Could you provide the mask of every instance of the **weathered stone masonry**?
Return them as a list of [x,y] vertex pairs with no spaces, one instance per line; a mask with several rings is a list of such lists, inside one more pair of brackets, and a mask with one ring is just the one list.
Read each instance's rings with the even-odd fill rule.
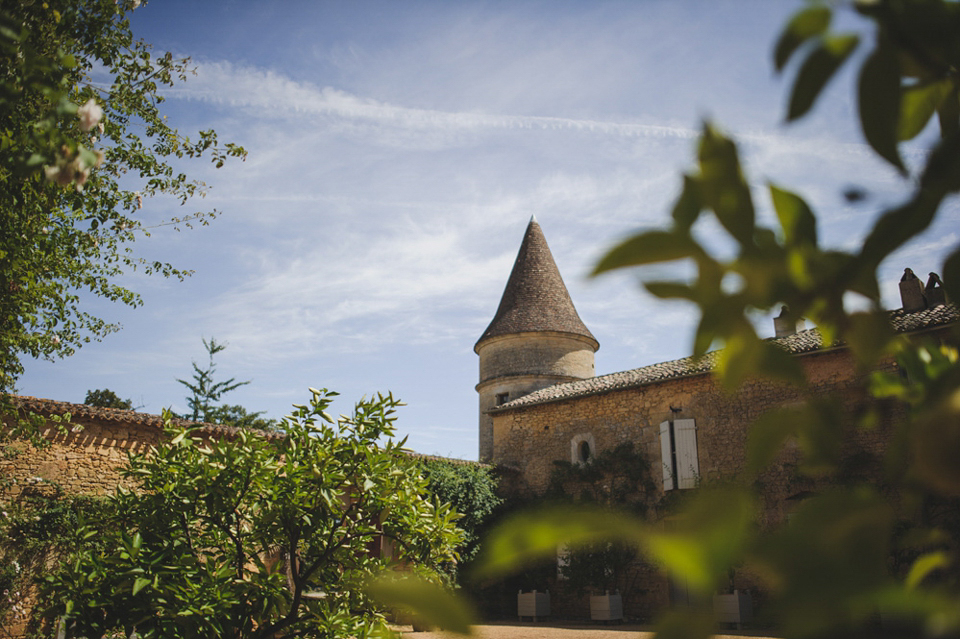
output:
[[[535,219],[531,221],[493,322],[474,347],[480,357],[480,455],[503,469],[503,491],[531,498],[545,493],[558,462],[582,463],[593,455],[630,443],[649,462],[656,491],[643,500],[658,505],[669,491],[736,478],[745,468],[748,432],[752,423],[770,410],[802,401],[798,389],[767,379],[752,379],[732,393],[719,388],[712,375],[718,352],[596,377],[583,365],[564,371],[564,361],[592,362],[592,354],[600,346],[578,318]],[[838,399],[841,412],[840,465],[863,481],[881,481],[882,458],[893,426],[904,415],[905,407],[894,402],[880,402],[867,396],[865,383],[850,353],[841,345],[822,345],[819,332],[783,318],[777,318],[775,344],[800,359],[814,397]],[[782,524],[804,498],[830,487],[797,471],[801,458],[798,444],[789,441],[773,464],[757,479],[761,527]],[[888,314],[896,332],[937,337],[958,321],[958,308],[922,291],[911,301],[904,297],[904,308]],[[665,577],[648,566],[637,566],[644,594],[624,607],[642,615],[672,601]],[[579,351],[535,347],[539,340],[561,337],[580,340]],[[857,416],[870,409],[878,409],[879,423],[871,430],[857,430]],[[752,587],[750,580],[738,575],[738,587]],[[545,294],[536,294],[537,286],[545,286]],[[894,370],[892,361],[881,367]],[[670,514],[649,513],[655,518]],[[567,380],[556,379],[566,371]]]
[[[127,463],[128,453],[142,453],[158,443],[163,436],[163,421],[159,416],[147,415],[123,410],[99,408],[32,398],[17,398],[20,408],[43,416],[71,414],[71,422],[66,424],[64,433],[58,423],[47,421],[41,432],[50,445],[38,451],[24,441],[14,444],[19,453],[8,459],[0,460],[0,474],[15,481],[6,491],[5,498],[16,498],[33,477],[57,483],[68,494],[91,495],[105,495],[114,491],[121,481],[119,469]],[[13,418],[6,416],[4,422]]]

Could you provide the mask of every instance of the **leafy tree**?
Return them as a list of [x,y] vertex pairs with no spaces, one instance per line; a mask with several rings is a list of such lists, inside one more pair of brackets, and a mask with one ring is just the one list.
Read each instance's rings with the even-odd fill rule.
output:
[[138,490],[120,490],[109,499],[116,515],[84,530],[84,535],[105,537],[104,551],[81,551],[46,582],[50,619],[64,617],[67,636],[102,637],[118,629],[144,637],[365,637],[386,627],[381,608],[367,596],[364,584],[383,569],[414,566],[435,571],[457,558],[454,549],[462,540],[454,509],[426,498],[427,484],[416,461],[393,439],[396,402],[391,396],[359,401],[352,417],[333,422],[325,413],[335,393],[312,389],[312,398],[284,420],[285,436],[242,431],[234,438],[209,439],[194,430],[170,432],[171,439],[149,456],[135,456],[125,475],[139,484]]
[[209,342],[203,337],[202,341],[209,358],[207,368],[201,369],[196,362],[191,362],[194,370],[193,383],[180,379],[176,380],[193,393],[185,399],[192,413],[186,417],[195,421],[214,422],[218,423],[214,413],[218,413],[220,417],[230,417],[231,413],[242,419],[255,419],[262,413],[248,414],[242,407],[233,407],[232,411],[227,407],[217,407],[213,405],[225,394],[249,383],[251,381],[236,382],[234,378],[219,382],[214,382],[214,375],[216,368],[214,361],[214,356],[226,348],[228,344],[217,343],[213,336]]
[[[583,464],[556,460],[545,499],[555,503],[599,505],[612,511],[631,513],[646,520],[661,514],[663,503],[651,474],[650,462],[644,454],[635,450],[632,443],[625,443],[598,453]],[[630,595],[636,583],[637,553],[635,546],[621,542],[614,543],[605,540],[579,546],[563,553],[561,588],[580,595],[618,590],[625,598]]]
[[127,410],[133,410],[133,405],[132,400],[128,399],[122,399],[111,390],[107,389],[99,390],[88,390],[84,402],[85,405],[107,408],[113,408]]
[[[692,349],[698,356],[721,344],[715,376],[730,391],[758,375],[795,386],[806,402],[772,410],[751,427],[742,482],[709,490],[703,487],[683,503],[670,532],[606,511],[525,513],[499,528],[489,539],[483,575],[504,574],[533,559],[553,556],[558,543],[581,545],[617,540],[637,547],[706,600],[700,608],[665,613],[658,626],[660,636],[707,637],[714,631],[708,595],[725,582],[730,568],[746,564],[768,584],[770,614],[784,637],[871,636],[879,612],[905,636],[955,636],[960,630],[960,533],[955,512],[960,504],[960,383],[959,326],[938,342],[895,334],[881,305],[877,269],[888,256],[930,226],[945,199],[960,192],[960,4],[941,0],[877,0],[839,6],[813,2],[790,18],[775,46],[774,63],[779,72],[797,58],[786,120],[803,118],[840,67],[857,60],[858,119],[868,146],[904,176],[913,192],[904,202],[880,213],[859,250],[843,251],[822,246],[816,232],[816,214],[800,196],[772,183],[766,189],[778,221],[773,229],[758,223],[751,187],[740,165],[736,143],[707,122],[699,139],[696,167],[685,176],[668,228],[639,233],[609,251],[595,272],[685,259],[696,268],[688,281],[649,281],[644,284],[653,296],[691,301],[701,314]],[[757,335],[750,317],[786,304],[790,318],[813,319],[825,344],[846,343],[860,371],[875,371],[894,359],[905,375],[875,372],[862,378],[875,401],[853,418],[860,429],[876,425],[890,397],[908,405],[909,415],[894,431],[884,459],[884,486],[870,484],[839,465],[843,429],[850,424],[836,407],[840,402],[811,387],[798,361]],[[831,479],[834,488],[805,500],[787,525],[763,530],[755,525],[757,477],[792,439],[805,457],[797,472]],[[923,131],[936,114],[941,136],[915,170],[902,162],[900,144]],[[693,231],[699,220],[711,216],[735,246],[734,255],[714,253]],[[960,248],[954,247],[941,268],[948,296],[960,300]],[[835,10],[849,10],[868,36],[831,30]],[[870,301],[868,310],[850,312],[843,303],[850,292]],[[852,55],[861,46],[869,49],[864,57]]]
[[249,428],[267,431],[275,431],[281,429],[282,425],[280,421],[275,419],[262,417],[263,412],[249,412],[242,405],[223,405],[210,408],[204,421],[211,423],[226,425],[238,428]]
[[438,504],[451,504],[461,516],[457,523],[464,533],[463,542],[457,549],[462,562],[468,562],[475,557],[479,549],[480,533],[502,501],[497,494],[497,481],[490,467],[469,463],[459,463],[437,459],[423,459],[421,462],[424,474],[427,480],[429,493],[435,497]]
[[[175,169],[170,160],[208,155],[218,167],[230,156],[245,157],[245,150],[233,144],[220,144],[214,131],[202,131],[192,140],[170,126],[161,111],[161,89],[186,79],[190,61],[152,53],[150,46],[132,35],[128,15],[140,0],[47,0],[43,2],[4,2],[0,13],[0,183],[0,391],[11,390],[22,371],[22,356],[53,359],[70,355],[83,344],[99,339],[120,327],[83,310],[81,291],[131,306],[142,303],[135,292],[115,282],[118,275],[132,271],[182,278],[190,273],[160,261],[148,261],[136,255],[131,244],[151,228],[140,212],[145,198],[159,194],[172,195],[184,204],[207,187]],[[160,224],[205,224],[215,212],[189,214]]]

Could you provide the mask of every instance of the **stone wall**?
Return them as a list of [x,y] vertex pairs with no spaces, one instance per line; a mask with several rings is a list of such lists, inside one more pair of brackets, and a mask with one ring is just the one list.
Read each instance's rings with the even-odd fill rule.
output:
[[[768,380],[750,380],[734,393],[720,388],[711,374],[707,373],[557,401],[507,408],[494,414],[494,459],[503,470],[504,486],[518,495],[533,497],[547,490],[557,461],[575,462],[576,442],[589,441],[596,454],[628,442],[648,459],[655,490],[645,501],[653,506],[648,515],[656,520],[668,514],[671,494],[663,490],[660,432],[661,422],[683,418],[696,420],[700,483],[708,485],[735,478],[745,469],[748,430],[752,422],[771,409],[801,401],[800,393],[792,387]],[[879,477],[881,457],[894,422],[903,414],[904,408],[896,403],[883,406],[881,423],[869,432],[855,429],[855,417],[871,405],[849,352],[838,348],[799,357],[815,394],[839,396],[845,422],[851,425],[844,434],[843,457],[861,463],[860,471]],[[789,445],[755,483],[760,489],[760,526],[774,526],[784,522],[803,497],[827,487],[797,472],[800,453],[796,445]],[[665,576],[647,566],[637,565],[639,585],[634,596],[624,598],[625,613],[644,619],[678,596]],[[748,574],[738,572],[734,586],[758,593],[758,581]],[[564,605],[570,611],[573,602]]]
[[[120,468],[126,464],[129,453],[142,453],[158,443],[164,435],[162,417],[121,410],[100,408],[31,398],[20,398],[18,402],[22,410],[28,410],[45,417],[69,414],[72,420],[62,425],[48,419],[40,430],[50,446],[38,449],[22,441],[12,444],[14,455],[0,460],[0,475],[13,482],[2,493],[4,499],[15,499],[25,487],[40,480],[56,483],[65,494],[82,495],[104,495],[113,492],[121,481]],[[13,417],[5,416],[4,423],[9,424]]]
[[[40,433],[49,445],[37,448],[23,440],[8,443],[0,461],[0,510],[6,511],[24,500],[41,497],[54,498],[60,495],[83,496],[102,496],[113,493],[123,481],[120,470],[127,464],[128,454],[146,452],[164,437],[162,417],[121,410],[99,408],[34,398],[11,398],[23,416],[31,412],[42,417]],[[36,590],[24,584],[16,594],[16,607],[5,621],[4,630],[14,637],[24,636],[32,630],[26,625],[36,604]],[[9,428],[18,417],[3,415],[3,425]],[[48,557],[34,560],[41,566],[55,559]],[[69,421],[58,422],[50,416],[64,417],[69,414]]]
[[[751,380],[735,392],[727,392],[718,386],[710,373],[653,382],[642,386],[504,410],[494,414],[494,458],[498,464],[519,472],[518,488],[530,496],[546,490],[555,461],[573,461],[571,443],[589,437],[598,452],[629,441],[645,453],[653,468],[661,469],[660,424],[664,421],[685,418],[696,420],[700,475],[704,483],[732,477],[743,471],[748,430],[751,423],[772,408],[801,400],[797,389],[769,380]],[[868,401],[848,352],[840,349],[803,356],[801,360],[816,394],[838,393],[843,397],[846,412],[862,409]],[[878,452],[884,438],[882,428],[857,438],[863,445]],[[662,473],[655,472],[654,478],[662,492]]]
[[[27,397],[9,397],[22,416],[32,413],[41,417],[40,433],[49,445],[37,448],[22,439],[6,443],[0,462],[0,510],[6,511],[33,498],[56,498],[63,495],[76,496],[102,496],[111,494],[124,482],[121,472],[128,462],[128,455],[146,453],[165,438],[163,417],[123,410],[101,408]],[[26,624],[37,603],[36,588],[24,587],[16,596],[16,608],[3,621],[3,630],[12,637],[21,637],[33,632]],[[199,434],[212,438],[233,436],[237,429],[206,424],[199,427]],[[18,417],[3,415],[3,427],[10,427]],[[35,560],[41,565],[56,561],[52,556]],[[173,420],[176,427],[192,424],[184,420]],[[68,416],[70,421],[59,421],[55,418]]]
[[491,460],[493,453],[493,423],[488,411],[500,404],[546,387],[575,379],[593,377],[595,342],[577,334],[542,331],[541,332],[500,335],[483,340],[475,347],[479,357],[479,382],[476,388],[479,395],[479,457],[484,463]]

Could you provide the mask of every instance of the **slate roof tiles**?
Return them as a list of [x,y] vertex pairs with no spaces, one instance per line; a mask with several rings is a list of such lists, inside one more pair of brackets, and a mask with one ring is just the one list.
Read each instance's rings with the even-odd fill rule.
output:
[[579,317],[553,258],[541,229],[535,218],[532,218],[526,230],[522,243],[495,316],[475,346],[475,352],[483,341],[496,336],[518,333],[547,331],[576,334],[587,338],[595,344],[594,350],[600,346]]

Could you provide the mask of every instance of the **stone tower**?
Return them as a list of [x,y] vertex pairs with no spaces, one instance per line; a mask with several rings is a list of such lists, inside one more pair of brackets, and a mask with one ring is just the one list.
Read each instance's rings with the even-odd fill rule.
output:
[[479,394],[479,457],[481,461],[493,461],[494,441],[492,417],[487,413],[490,409],[540,389],[560,383],[594,376],[594,354],[599,347],[598,342],[579,318],[536,219],[531,218],[495,316],[473,349],[479,356],[479,384],[475,387]]

